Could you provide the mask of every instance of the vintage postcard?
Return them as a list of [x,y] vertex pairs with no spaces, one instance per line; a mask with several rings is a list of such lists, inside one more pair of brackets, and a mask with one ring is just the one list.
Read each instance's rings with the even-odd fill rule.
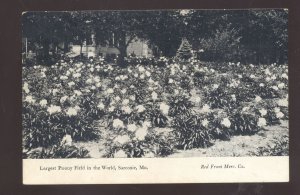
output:
[[192,10],[112,11],[26,12],[22,13],[22,86],[23,184],[107,184],[130,183],[221,183],[244,182],[289,182],[289,122],[288,99],[288,9],[206,10]]

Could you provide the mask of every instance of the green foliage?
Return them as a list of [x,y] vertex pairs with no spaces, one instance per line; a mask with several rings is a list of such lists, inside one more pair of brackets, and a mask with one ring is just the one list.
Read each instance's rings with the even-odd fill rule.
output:
[[285,135],[284,136],[278,137],[277,137],[270,143],[267,146],[263,147],[259,147],[256,152],[251,152],[250,155],[257,156],[288,156],[289,154],[289,136]]
[[181,115],[185,115],[189,116],[191,113],[193,105],[192,104],[188,97],[181,95],[182,96],[178,96],[170,97],[169,103],[170,107],[170,116],[174,117],[175,116]]
[[200,117],[194,115],[190,116],[186,116],[182,115],[175,118],[177,119],[173,121],[174,133],[176,136],[177,143],[177,147],[181,149],[188,149],[197,148],[201,147],[201,148],[210,146],[211,145],[211,141],[213,138],[211,134],[209,129],[201,125],[201,121]]
[[88,153],[89,153],[85,148],[81,147],[79,148],[75,146],[71,145],[60,144],[58,145],[54,145],[48,148],[39,148],[35,149],[25,152],[23,152],[23,158],[38,159],[49,159],[56,158],[54,159],[65,158],[88,158],[90,157]]
[[257,133],[260,129],[257,125],[257,117],[253,115],[239,112],[240,113],[236,113],[232,118],[233,118],[232,126],[234,133],[234,134],[241,135],[251,135]]

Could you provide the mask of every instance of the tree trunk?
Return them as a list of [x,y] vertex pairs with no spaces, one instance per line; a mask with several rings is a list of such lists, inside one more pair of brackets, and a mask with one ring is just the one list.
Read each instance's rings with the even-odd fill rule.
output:
[[40,57],[42,57],[41,61],[46,64],[49,64],[47,63],[51,60],[50,59],[49,53],[50,45],[49,41],[45,40],[42,42],[43,49],[42,52],[42,56]]
[[81,42],[80,47],[80,57],[82,57],[82,56],[83,42],[82,44]]
[[120,37],[120,40],[118,49],[120,53],[119,57],[118,58],[117,64],[122,67],[125,67],[126,65],[125,61],[125,57],[127,57],[127,49],[128,43],[126,43],[126,32],[123,32]]
[[125,61],[125,57],[127,57],[127,47],[125,46],[121,46],[123,47],[119,47],[118,50],[120,51],[120,55],[119,53],[117,64],[122,67],[125,67],[126,65]]

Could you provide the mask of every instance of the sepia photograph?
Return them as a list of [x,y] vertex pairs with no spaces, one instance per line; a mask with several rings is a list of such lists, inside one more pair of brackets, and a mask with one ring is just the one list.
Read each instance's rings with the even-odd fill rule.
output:
[[115,11],[55,11],[23,12],[21,20],[22,43],[22,159],[76,159],[89,158],[93,159],[116,158],[178,158],[190,159],[194,157],[260,157],[289,156],[288,63],[288,9],[204,10],[181,9],[183,10]]

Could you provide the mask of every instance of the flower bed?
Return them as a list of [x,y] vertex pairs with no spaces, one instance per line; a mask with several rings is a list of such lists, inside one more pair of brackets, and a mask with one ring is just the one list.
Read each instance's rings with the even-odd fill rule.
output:
[[[134,66],[130,65],[126,68],[122,68],[112,65],[88,61],[82,62],[75,62],[71,60],[67,62],[61,62],[49,67],[40,66],[28,67],[23,67],[23,145],[27,152],[25,156],[30,158],[30,152],[38,148],[47,149],[60,146],[67,137],[71,140],[71,144],[79,141],[104,140],[106,150],[105,157],[160,157],[167,156],[172,153],[174,149],[188,149],[200,147],[209,147],[215,139],[227,140],[234,135],[250,135],[256,133],[268,125],[280,124],[280,119],[288,120],[288,86],[287,65],[279,65],[275,64],[255,66],[231,63],[220,66],[216,64],[193,61],[187,64],[176,63],[170,61],[158,66],[153,66],[148,63],[142,65],[135,61]],[[69,157],[81,157],[89,155],[82,152],[78,155],[69,155]],[[103,122],[104,128],[99,131],[99,121]],[[74,146],[75,153],[81,150]]]

